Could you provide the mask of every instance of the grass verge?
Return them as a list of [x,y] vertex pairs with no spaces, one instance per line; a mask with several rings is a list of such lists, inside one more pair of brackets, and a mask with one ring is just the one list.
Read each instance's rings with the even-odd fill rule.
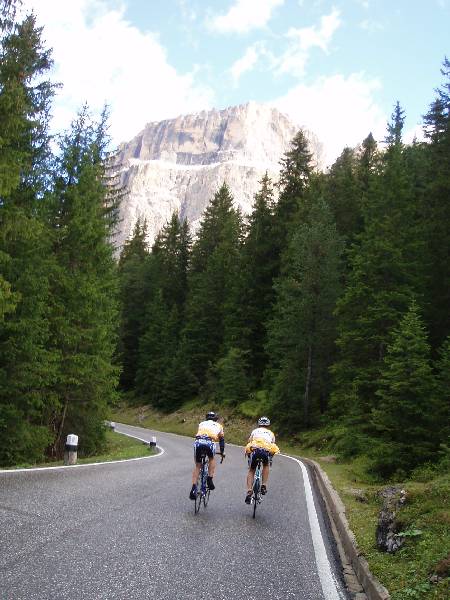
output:
[[[277,440],[283,453],[311,458],[317,461],[326,473],[345,505],[349,524],[354,533],[360,550],[368,562],[372,572],[389,591],[393,600],[448,600],[450,596],[449,568],[450,564],[450,474],[424,470],[420,478],[390,483],[403,487],[407,493],[407,501],[399,516],[403,529],[406,533],[406,544],[394,555],[379,552],[375,545],[375,533],[381,502],[378,493],[386,484],[370,480],[361,461],[342,461],[330,455],[324,442],[327,433],[315,430],[310,437],[306,436]],[[191,402],[172,414],[162,414],[149,407],[131,407],[123,406],[117,409],[113,417],[115,421],[194,437],[198,422],[204,418],[205,407]],[[244,445],[249,432],[254,426],[254,421],[224,410],[223,414],[226,440],[232,443]],[[431,584],[430,577],[437,573],[441,575],[437,582]]]
[[[106,431],[106,447],[103,453],[95,456],[87,457],[78,459],[77,464],[86,464],[98,462],[108,462],[118,460],[122,460],[147,456],[154,452],[152,448],[140,441],[121,434],[110,431]],[[45,463],[35,464],[22,464],[10,469],[13,470],[16,468],[29,468],[57,466],[61,466],[65,463],[62,460]]]

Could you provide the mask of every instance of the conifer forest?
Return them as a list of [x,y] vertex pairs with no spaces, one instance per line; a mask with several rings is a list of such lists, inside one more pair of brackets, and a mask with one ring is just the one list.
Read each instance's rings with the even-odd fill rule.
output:
[[337,451],[344,456],[365,456],[369,470],[383,478],[409,473],[420,464],[450,460],[450,61],[443,59],[441,88],[430,92],[430,105],[423,110],[424,141],[403,142],[404,109],[396,102],[384,139],[377,142],[370,132],[357,148],[344,148],[335,163],[323,173],[315,167],[305,134],[299,130],[282,160],[279,182],[263,177],[249,217],[240,214],[224,181],[205,210],[196,235],[175,213],[149,248],[145,221],[139,219],[119,258],[113,242],[121,197],[126,191],[117,186],[107,130],[108,112],[93,120],[87,107],[82,108],[68,131],[55,138],[49,134],[49,117],[57,85],[49,79],[52,58],[32,15],[19,22],[14,17],[14,3],[3,0],[1,18],[0,109],[0,465],[9,466],[61,456],[66,434],[76,431],[83,440],[83,453],[92,454],[103,447],[105,419],[119,397],[169,413],[195,398],[213,408],[269,414],[278,432],[288,435],[319,427],[329,427]]

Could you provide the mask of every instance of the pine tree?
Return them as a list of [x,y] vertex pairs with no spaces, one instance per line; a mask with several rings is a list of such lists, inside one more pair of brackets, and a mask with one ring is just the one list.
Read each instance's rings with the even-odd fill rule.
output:
[[[150,291],[151,301],[145,304],[145,313],[141,319],[142,330],[139,340],[139,351],[137,360],[136,391],[154,405],[164,410],[175,408],[184,399],[189,387],[190,376],[182,353],[181,331],[184,324],[185,307],[187,291],[187,272],[190,259],[190,251],[191,239],[188,226],[186,221],[181,222],[177,213],[175,213],[157,236],[152,249],[148,282],[152,289]],[[186,381],[184,389],[180,384],[180,373],[185,375]]]
[[120,320],[119,351],[120,361],[122,369],[120,379],[121,387],[127,391],[134,387],[138,357],[139,340],[144,330],[146,305],[149,298],[149,284],[148,280],[149,260],[149,254],[147,246],[147,229],[146,222],[138,218],[131,238],[125,242],[119,262],[120,299],[121,315]]
[[355,151],[346,147],[332,166],[326,180],[325,196],[328,203],[333,212],[336,223],[338,233],[345,238],[349,246],[355,240],[355,236],[361,231],[362,227],[361,200],[362,195],[361,182],[359,178],[359,170],[358,159]]
[[140,339],[136,379],[136,392],[154,406],[165,409],[165,386],[166,376],[177,347],[177,334],[178,316],[175,306],[171,312],[168,308],[160,288],[148,306],[145,319],[146,327]]
[[399,102],[397,101],[393,112],[391,116],[391,121],[387,125],[387,134],[385,138],[385,142],[389,148],[393,148],[397,147],[402,144],[402,132],[404,124],[405,116],[405,112],[401,107]]
[[374,173],[378,163],[378,153],[377,144],[371,132],[369,135],[363,140],[360,155],[358,172],[359,180],[360,180],[363,193],[367,193],[368,189],[369,189],[371,177]]
[[19,295],[14,293],[11,289],[10,284],[0,275],[0,323],[4,318],[5,314],[9,313],[14,311],[16,305],[19,299]]
[[427,146],[429,163],[428,186],[426,191],[424,207],[424,218],[427,228],[427,241],[430,269],[430,279],[427,298],[426,318],[430,325],[430,336],[433,349],[437,349],[441,344],[450,331],[450,312],[448,308],[450,304],[450,263],[449,259],[450,237],[450,62],[446,57],[441,70],[442,75],[446,78],[444,83],[438,91],[438,95],[424,119],[426,136],[430,142]]
[[242,288],[240,264],[240,256],[242,232],[242,220],[239,212],[233,208],[233,199],[226,184],[223,184],[205,211],[196,241],[193,247],[189,283],[189,293],[186,326],[184,330],[184,345],[192,375],[202,386],[205,382],[208,368],[212,365],[232,347],[239,344],[242,322],[238,309],[239,293]]
[[107,116],[104,112],[98,124],[92,121],[88,109],[84,107],[68,133],[62,137],[60,144],[61,149],[53,195],[54,252],[57,258],[58,268],[53,284],[53,313],[52,317],[53,341],[60,356],[58,382],[55,387],[61,406],[53,418],[56,438],[53,446],[56,453],[60,452],[66,432],[74,432],[79,435],[81,452],[88,454],[97,451],[102,447],[104,436],[103,422],[106,416],[109,403],[114,400],[118,371],[112,362],[117,340],[118,302],[117,267],[114,258],[114,248],[111,242],[114,221],[110,216],[116,211],[109,198],[108,178],[105,182],[105,165],[104,154]]
[[42,30],[36,27],[34,16],[29,16],[19,23],[14,20],[15,2],[2,2],[1,29],[0,69],[0,278],[3,283],[3,297],[11,309],[15,303],[15,310],[8,313],[0,324],[0,464],[5,465],[42,459],[45,449],[52,439],[47,424],[55,398],[51,390],[55,380],[57,355],[49,348],[49,277],[53,268],[49,231],[43,219],[45,202],[43,198],[48,177],[49,157],[48,113],[55,86],[45,78],[52,64],[50,52],[42,46]]
[[163,228],[156,238],[152,251],[158,265],[158,276],[159,284],[162,290],[165,301],[170,310],[176,305],[181,315],[183,312],[186,299],[187,289],[187,274],[189,265],[191,249],[191,237],[188,224],[186,220],[181,221],[177,212],[175,212],[169,221]]
[[274,383],[274,397],[280,413],[284,415],[284,425],[291,428],[297,426],[309,427],[311,420],[311,415],[323,402],[323,398],[328,394],[327,383],[335,333],[333,312],[339,291],[340,259],[344,243],[337,233],[331,212],[322,199],[317,199],[310,211],[308,218],[294,233],[287,251],[288,256],[285,260],[286,270],[276,283],[277,298],[272,319],[269,323],[269,340],[267,346],[271,359],[271,378]]
[[350,271],[345,291],[337,306],[339,359],[333,368],[335,380],[335,390],[333,394],[333,405],[338,412],[350,415],[363,429],[367,427],[367,414],[377,402],[374,395],[390,332],[407,308],[412,295],[423,296],[423,258],[424,244],[421,228],[420,216],[414,196],[414,178],[405,159],[404,147],[398,134],[401,129],[400,114],[396,108],[390,127],[392,137],[384,156],[375,163],[377,171],[367,170],[367,191],[364,195],[362,211],[364,220],[364,228],[349,252]]
[[438,397],[438,404],[437,411],[439,427],[436,433],[440,439],[442,443],[450,447],[450,334],[440,348],[438,358],[436,365],[437,369]]
[[216,390],[216,398],[220,403],[235,406],[247,399],[250,390],[249,386],[247,356],[246,352],[238,348],[230,348],[225,356],[217,361],[215,367],[215,371],[217,379]]
[[5,32],[11,29],[14,24],[15,20],[16,12],[18,4],[20,4],[20,0],[0,0],[0,32]]
[[270,179],[266,174],[261,181],[260,191],[256,194],[253,210],[248,221],[247,232],[242,251],[243,293],[241,299],[246,326],[242,333],[245,338],[245,345],[250,351],[249,360],[249,368],[255,379],[255,385],[259,384],[267,362],[267,356],[264,348],[266,341],[266,326],[275,296],[273,285],[277,267],[276,255],[277,251],[277,241],[274,236],[275,230],[273,211],[274,207],[273,192]]
[[277,230],[276,235],[279,244],[278,251],[278,257],[280,258],[288,243],[289,236],[293,226],[293,222],[299,210],[302,206],[302,202],[313,170],[312,155],[309,149],[309,142],[301,129],[294,137],[291,143],[291,147],[282,158],[280,162],[281,167],[278,185],[280,192],[278,200],[275,207],[275,214]]
[[436,383],[430,360],[430,350],[424,326],[419,314],[417,304],[413,301],[398,327],[394,331],[384,359],[376,394],[379,399],[378,406],[372,410],[370,417],[373,426],[381,443],[375,444],[371,454],[374,460],[373,468],[383,476],[389,476],[399,470],[408,473],[416,466],[429,460],[435,455],[439,444],[438,425],[436,410]]

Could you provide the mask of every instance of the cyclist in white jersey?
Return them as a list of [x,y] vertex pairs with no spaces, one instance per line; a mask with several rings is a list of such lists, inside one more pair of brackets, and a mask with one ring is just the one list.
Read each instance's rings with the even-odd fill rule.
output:
[[223,457],[225,447],[223,427],[218,421],[218,416],[212,410],[206,414],[206,420],[199,424],[194,445],[194,458],[195,464],[192,475],[192,487],[189,495],[190,499],[195,500],[197,488],[197,482],[201,466],[202,455],[205,454],[209,457],[209,462],[207,484],[210,490],[216,489],[213,480],[215,469],[215,443],[219,441],[220,453]]
[[260,417],[258,420],[258,427],[251,432],[247,445],[244,452],[248,456],[249,468],[247,476],[247,493],[244,501],[248,504],[251,502],[253,481],[256,467],[257,460],[262,458],[263,466],[261,492],[263,495],[267,493],[267,484],[269,476],[269,461],[273,455],[279,452],[279,448],[275,443],[275,434],[268,428],[270,425],[270,420],[266,417]]

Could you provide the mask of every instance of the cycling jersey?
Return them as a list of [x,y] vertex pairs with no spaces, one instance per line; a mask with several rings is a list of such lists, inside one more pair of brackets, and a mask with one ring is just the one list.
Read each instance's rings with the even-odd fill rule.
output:
[[257,448],[265,449],[271,454],[275,454],[279,452],[279,448],[275,443],[275,436],[272,431],[267,428],[263,427],[258,427],[251,432],[248,443],[245,450],[246,454],[248,454],[253,450]]
[[206,420],[199,424],[198,429],[196,436],[198,438],[208,438],[217,443],[224,435],[223,428],[221,424],[215,421],[210,420]]

